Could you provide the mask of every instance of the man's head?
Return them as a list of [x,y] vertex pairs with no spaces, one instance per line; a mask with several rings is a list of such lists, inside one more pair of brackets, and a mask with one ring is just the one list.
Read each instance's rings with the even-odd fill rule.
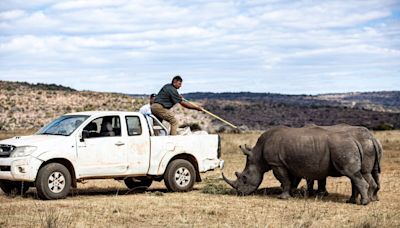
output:
[[150,106],[152,103],[153,105],[156,95],[156,94],[151,94],[149,97]]
[[172,79],[172,85],[177,89],[179,89],[182,85],[182,83],[183,79],[178,75],[176,76]]

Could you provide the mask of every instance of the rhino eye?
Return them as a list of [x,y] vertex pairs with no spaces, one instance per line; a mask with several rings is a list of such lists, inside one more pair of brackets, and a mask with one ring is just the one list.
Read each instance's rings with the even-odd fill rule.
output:
[[248,183],[247,182],[247,178],[244,174],[242,177],[242,179],[244,184]]

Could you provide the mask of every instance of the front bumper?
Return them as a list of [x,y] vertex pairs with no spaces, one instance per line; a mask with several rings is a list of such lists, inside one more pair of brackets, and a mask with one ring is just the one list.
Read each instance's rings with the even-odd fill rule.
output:
[[224,160],[220,160],[219,164],[219,168],[222,170],[224,167],[224,162],[225,164]]
[[36,158],[31,156],[26,157],[10,158],[0,158],[0,167],[2,167],[0,170],[0,180],[20,181],[24,181],[31,182],[35,181],[37,173],[42,163],[42,161]]

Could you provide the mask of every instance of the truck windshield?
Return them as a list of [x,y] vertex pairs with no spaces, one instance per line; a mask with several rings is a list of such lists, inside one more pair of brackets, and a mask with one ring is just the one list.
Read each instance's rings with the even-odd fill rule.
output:
[[83,115],[66,115],[58,118],[54,120],[39,130],[36,134],[49,135],[59,135],[68,136],[72,134],[89,116]]

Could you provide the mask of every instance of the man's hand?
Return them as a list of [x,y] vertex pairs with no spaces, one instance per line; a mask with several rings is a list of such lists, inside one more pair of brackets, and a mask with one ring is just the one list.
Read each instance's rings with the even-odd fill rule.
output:
[[203,108],[201,106],[193,104],[193,103],[187,101],[183,101],[179,103],[181,104],[181,105],[186,108],[200,111],[203,111]]

